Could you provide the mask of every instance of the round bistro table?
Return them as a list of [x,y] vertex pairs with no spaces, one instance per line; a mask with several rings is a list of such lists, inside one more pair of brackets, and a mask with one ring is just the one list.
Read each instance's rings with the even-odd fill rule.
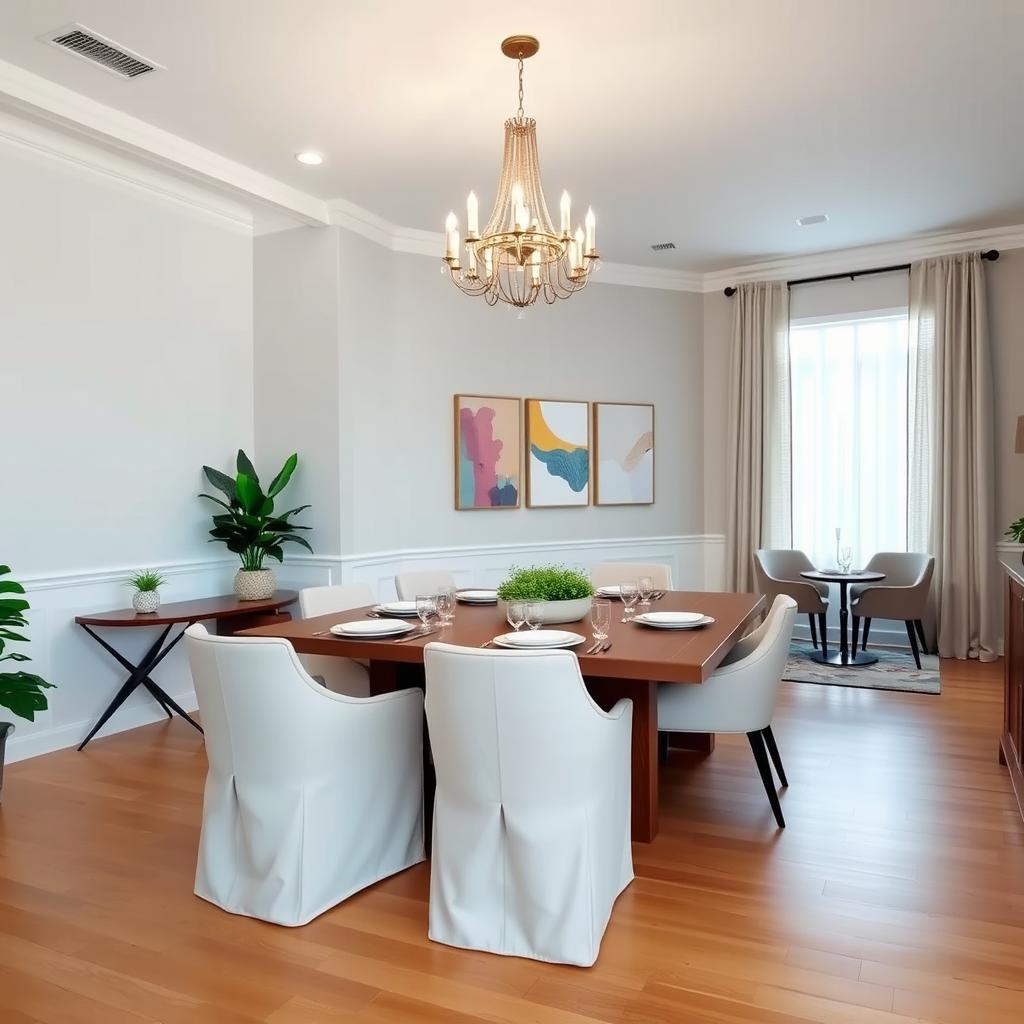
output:
[[839,571],[817,570],[808,570],[800,573],[801,577],[814,582],[838,583],[840,588],[840,653],[826,655],[819,651],[814,651],[811,655],[811,659],[819,663],[843,667],[865,666],[878,662],[878,656],[863,651],[854,653],[850,651],[848,635],[849,606],[848,601],[848,588],[849,584],[878,582],[885,579],[885,573],[868,570],[862,570],[845,573]]

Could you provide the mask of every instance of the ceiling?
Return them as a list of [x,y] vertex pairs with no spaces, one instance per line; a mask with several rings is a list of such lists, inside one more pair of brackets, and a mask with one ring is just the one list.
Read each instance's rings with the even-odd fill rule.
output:
[[[475,187],[485,213],[497,185],[503,121],[516,107],[515,65],[500,54],[497,43],[513,31],[538,35],[542,48],[526,67],[526,112],[536,118],[549,207],[566,186],[580,216],[589,202],[597,212],[600,249],[608,261],[704,272],[762,259],[882,242],[936,231],[976,229],[1024,222],[1024,2],[1017,0],[664,0],[592,0],[582,5],[539,0],[476,7],[447,0],[6,0],[0,7],[0,58],[221,154],[321,199],[343,198],[403,227],[439,230],[450,207],[462,211],[467,191]],[[35,37],[76,20],[167,68],[128,82],[41,42]],[[311,147],[327,158],[321,167],[300,166],[293,154]],[[800,229],[796,217],[828,213],[829,223]],[[653,254],[650,244],[674,241],[677,250]]]

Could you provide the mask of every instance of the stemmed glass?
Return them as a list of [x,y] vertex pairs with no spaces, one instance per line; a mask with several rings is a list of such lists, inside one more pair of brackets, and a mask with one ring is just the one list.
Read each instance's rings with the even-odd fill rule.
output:
[[624,615],[621,621],[626,622],[631,621],[639,594],[636,582],[625,582],[620,585],[620,596],[624,606]]
[[437,600],[435,595],[417,595],[416,600],[416,610],[422,624],[424,630],[430,629],[432,621],[438,617],[438,609]]
[[852,566],[852,548],[849,546],[844,546],[840,548],[839,567],[841,573],[848,574]]
[[521,601],[512,601],[507,604],[506,616],[508,623],[512,626],[513,630],[518,632],[525,621],[526,615],[525,603]]
[[455,600],[455,591],[453,587],[447,586],[439,589],[436,595],[436,599],[437,609],[441,619],[442,626],[448,626],[454,620]]
[[640,597],[642,607],[646,608],[650,606],[652,595],[654,591],[653,579],[649,576],[643,576],[638,579],[637,586]]
[[602,642],[608,638],[610,630],[611,616],[611,601],[604,599],[595,599],[592,603],[590,616],[591,620],[593,638],[595,642]]
[[542,625],[541,610],[541,606],[539,602],[524,602],[524,624],[531,630],[537,630]]

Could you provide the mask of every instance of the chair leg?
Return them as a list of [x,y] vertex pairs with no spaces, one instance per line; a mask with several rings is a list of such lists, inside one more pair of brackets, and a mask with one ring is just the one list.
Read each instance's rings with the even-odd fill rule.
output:
[[773,811],[778,827],[785,828],[785,822],[775,786],[763,735],[759,732],[749,732],[747,736],[767,795]]
[[852,646],[851,653],[856,656],[860,630],[860,617],[856,615],[852,615]]
[[828,653],[827,644],[827,635],[826,616],[824,612],[818,615],[820,644],[823,656],[827,657]]
[[660,763],[664,763],[668,760],[669,752],[669,733],[664,731],[658,731],[658,754]]
[[817,650],[818,646],[817,630],[816,628],[815,617],[813,613],[808,613],[808,618],[813,648]]
[[866,617],[864,620],[863,637],[861,643],[861,650],[866,652],[867,648],[868,637],[872,619],[870,617]]
[[920,643],[920,647],[921,653],[925,654],[929,653],[924,629],[922,620],[918,619],[914,621]]
[[770,725],[761,731],[764,739],[765,745],[773,763],[781,785],[784,788],[788,787],[788,782],[776,742]]
[[914,625],[912,620],[906,620],[905,623],[913,654],[917,669],[921,670],[922,667],[919,653],[917,637],[915,631]]

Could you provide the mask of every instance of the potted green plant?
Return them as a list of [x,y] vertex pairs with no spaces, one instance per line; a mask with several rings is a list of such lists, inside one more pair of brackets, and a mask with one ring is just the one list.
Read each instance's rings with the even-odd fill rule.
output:
[[[17,651],[7,651],[6,646],[11,643],[28,643],[28,638],[18,631],[27,627],[25,613],[30,606],[24,595],[24,587],[16,581],[0,579],[0,662],[6,661],[19,663],[31,660],[29,656]],[[35,674],[22,671],[0,672],[0,706],[29,721],[34,721],[35,712],[48,709],[48,701],[43,691],[54,686]],[[4,756],[7,738],[14,728],[13,723],[0,720],[0,793],[2,793]],[[12,572],[7,565],[0,565],[0,578]]]
[[[1019,544],[1024,544],[1024,516],[1011,523],[1004,535]],[[1024,563],[1024,553],[1022,553],[1022,563]]]
[[127,582],[132,591],[132,605],[136,612],[144,614],[154,613],[160,608],[160,600],[159,587],[166,583],[166,576],[154,570],[140,570],[135,572],[129,577]]
[[275,512],[274,500],[286,487],[297,465],[297,455],[292,453],[264,493],[254,467],[244,451],[238,450],[236,464],[236,474],[234,478],[208,466],[203,466],[204,473],[211,484],[225,496],[226,500],[204,492],[201,496],[221,506],[225,510],[212,516],[214,527],[210,530],[211,542],[222,542],[241,559],[241,567],[235,577],[234,591],[241,600],[262,600],[271,597],[276,587],[276,580],[272,570],[263,566],[267,557],[283,562],[283,543],[296,543],[312,552],[311,545],[297,532],[311,528],[291,521],[293,517],[311,506],[305,505],[283,512]]
[[594,590],[590,580],[582,571],[556,565],[520,569],[513,567],[510,576],[498,587],[497,594],[503,610],[508,603],[514,601],[529,601],[540,604],[540,621],[547,624],[578,622],[590,612]]

